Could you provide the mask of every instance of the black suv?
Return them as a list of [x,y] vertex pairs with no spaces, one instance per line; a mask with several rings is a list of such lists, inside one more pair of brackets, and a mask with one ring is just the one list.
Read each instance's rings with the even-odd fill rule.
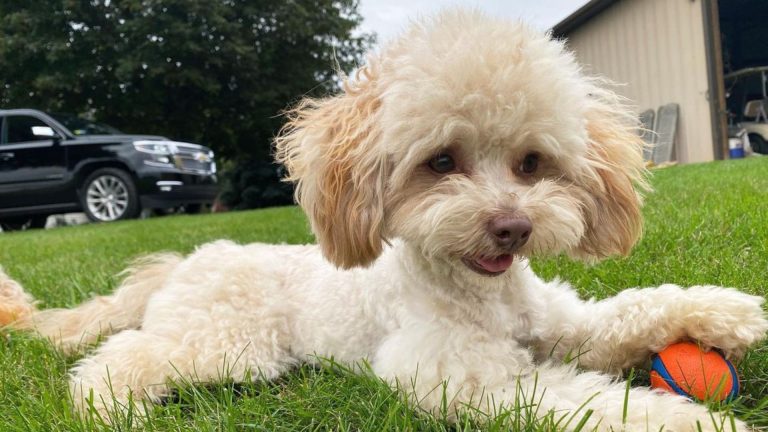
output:
[[28,109],[0,110],[0,225],[6,230],[27,226],[42,227],[48,215],[82,210],[92,221],[109,221],[137,217],[143,209],[163,209],[183,206],[192,213],[202,205],[211,203],[217,195],[216,167],[212,150],[199,145],[172,141],[160,136],[126,135],[111,127],[68,115],[47,114],[40,111]]

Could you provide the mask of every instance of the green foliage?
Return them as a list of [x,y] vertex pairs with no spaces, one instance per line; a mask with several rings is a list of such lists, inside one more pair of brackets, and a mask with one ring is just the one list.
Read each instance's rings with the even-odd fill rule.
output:
[[271,161],[261,161],[255,160],[248,163],[240,164],[226,170],[223,180],[222,192],[220,196],[221,200],[229,209],[238,210],[294,204],[294,190],[292,185],[281,180],[284,176],[284,168]]
[[334,89],[339,81],[333,66],[338,62],[340,70],[351,70],[373,38],[369,35],[352,35],[362,18],[357,12],[358,0],[0,0],[0,107],[32,107],[46,110],[84,114],[128,132],[155,134],[209,145],[220,154],[236,161],[268,158],[271,138],[281,124],[280,111],[304,94],[321,94]]

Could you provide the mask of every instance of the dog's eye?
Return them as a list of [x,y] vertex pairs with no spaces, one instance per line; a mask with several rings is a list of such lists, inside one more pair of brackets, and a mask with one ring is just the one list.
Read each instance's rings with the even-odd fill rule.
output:
[[441,174],[445,174],[453,171],[457,168],[454,159],[450,155],[446,154],[439,154],[428,161],[428,165],[431,170],[437,173]]
[[521,163],[519,169],[521,173],[528,175],[534,174],[538,168],[539,160],[539,155],[535,153],[528,153],[525,157]]

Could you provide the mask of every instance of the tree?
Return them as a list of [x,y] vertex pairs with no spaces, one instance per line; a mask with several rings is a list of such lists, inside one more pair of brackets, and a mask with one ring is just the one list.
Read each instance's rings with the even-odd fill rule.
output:
[[316,95],[335,90],[338,80],[334,66],[349,71],[357,64],[374,37],[353,32],[362,20],[357,10],[358,0],[34,0],[26,2],[0,0],[0,107],[36,107],[47,111],[80,113],[128,132],[154,134],[210,145],[217,153],[238,165],[270,159],[270,142],[282,122],[281,111],[305,94]]

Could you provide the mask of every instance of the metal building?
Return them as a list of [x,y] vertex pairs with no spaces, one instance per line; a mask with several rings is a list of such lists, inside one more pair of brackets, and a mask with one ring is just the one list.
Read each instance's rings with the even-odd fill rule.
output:
[[[680,114],[677,131],[676,159],[684,163],[727,158],[729,114],[732,123],[739,120],[746,100],[762,97],[751,80],[744,77],[739,83],[740,99],[727,98],[725,77],[738,70],[768,65],[768,0],[592,0],[551,29],[555,37],[567,39],[568,45],[588,72],[606,77],[622,85],[615,90],[630,99],[639,112],[670,103],[680,104]],[[728,82],[729,89],[733,89],[734,83]]]

